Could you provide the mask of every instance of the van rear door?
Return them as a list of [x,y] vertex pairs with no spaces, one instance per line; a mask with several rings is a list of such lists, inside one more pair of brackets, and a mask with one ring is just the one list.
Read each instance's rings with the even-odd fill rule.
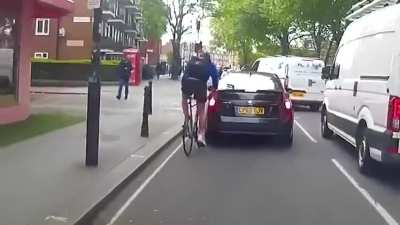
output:
[[305,59],[297,60],[290,65],[289,72],[289,85],[291,89],[301,91],[305,91],[306,93],[321,94],[326,86],[321,78],[322,70],[323,66],[324,68],[324,64],[321,60]]

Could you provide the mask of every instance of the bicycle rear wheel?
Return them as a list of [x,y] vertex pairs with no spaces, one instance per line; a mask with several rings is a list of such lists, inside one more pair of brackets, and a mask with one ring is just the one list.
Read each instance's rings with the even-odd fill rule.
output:
[[194,139],[193,132],[193,120],[191,115],[190,114],[188,121],[186,121],[183,127],[182,135],[183,141],[183,149],[186,156],[189,157],[192,151]]

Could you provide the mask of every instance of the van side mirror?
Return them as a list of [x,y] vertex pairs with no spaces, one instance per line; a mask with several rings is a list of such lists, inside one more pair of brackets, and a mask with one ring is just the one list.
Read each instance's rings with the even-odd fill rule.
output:
[[330,79],[331,77],[332,66],[330,65],[327,66],[322,69],[322,74],[321,78],[324,80]]

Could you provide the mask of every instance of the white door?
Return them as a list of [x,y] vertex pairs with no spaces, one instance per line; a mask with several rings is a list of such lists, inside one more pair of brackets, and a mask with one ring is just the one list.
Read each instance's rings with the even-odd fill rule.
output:
[[333,99],[330,103],[332,105],[332,109],[336,112],[337,116],[342,120],[347,120],[347,122],[354,122],[355,118],[354,113],[355,98],[353,95],[354,83],[356,79],[357,75],[355,71],[354,62],[356,55],[355,55],[358,44],[357,41],[354,41],[341,46],[336,57],[335,64],[334,73],[337,77],[334,83],[334,87],[333,88],[336,93],[335,97]]
[[396,46],[398,42],[398,35],[394,32],[387,32],[369,36],[359,40],[361,48],[358,48],[358,55],[363,56],[356,59],[354,65],[357,69],[357,73],[361,79],[357,80],[357,86],[355,92],[354,116],[357,117],[362,110],[367,111],[371,116],[375,130],[384,131],[387,125],[387,120],[389,100],[389,95],[388,91],[389,83],[389,78],[395,74],[395,65],[397,65],[398,56],[396,53]]

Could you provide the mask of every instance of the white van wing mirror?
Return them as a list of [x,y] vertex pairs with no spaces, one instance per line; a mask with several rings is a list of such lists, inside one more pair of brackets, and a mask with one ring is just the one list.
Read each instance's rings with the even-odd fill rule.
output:
[[324,80],[330,79],[331,77],[332,66],[330,65],[327,66],[322,69],[322,74],[321,78]]

